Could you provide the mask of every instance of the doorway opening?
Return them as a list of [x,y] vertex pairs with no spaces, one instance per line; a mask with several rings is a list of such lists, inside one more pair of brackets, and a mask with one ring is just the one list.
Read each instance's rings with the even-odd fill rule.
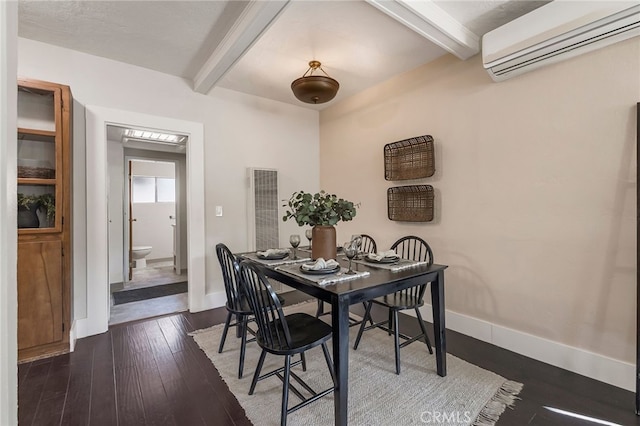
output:
[[[186,262],[186,182],[187,177],[185,149],[188,137],[168,133],[151,132],[109,125],[107,129],[109,229],[109,273],[110,307],[109,325],[187,310],[188,306],[188,272]],[[162,135],[162,140],[158,140],[158,135]],[[168,138],[177,142],[167,142]]]

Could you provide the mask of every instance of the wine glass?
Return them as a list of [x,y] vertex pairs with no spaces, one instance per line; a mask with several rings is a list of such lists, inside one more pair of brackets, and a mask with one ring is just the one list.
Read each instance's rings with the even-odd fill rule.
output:
[[351,241],[343,244],[343,251],[349,261],[349,268],[346,274],[351,275],[356,273],[356,272],[352,270],[352,260],[355,256],[356,255],[358,250],[357,248],[357,244],[354,243],[354,241]]
[[351,238],[351,243],[354,243],[356,247],[356,258],[359,259],[361,258],[361,249],[360,251],[362,244],[362,236],[360,235],[352,235]]
[[305,231],[305,235],[309,242],[309,248],[311,251],[312,247],[311,245],[312,241],[312,229],[308,229]]
[[297,234],[292,234],[289,239],[290,244],[293,248],[292,257],[293,260],[297,260],[296,249],[299,246],[300,242],[300,236]]

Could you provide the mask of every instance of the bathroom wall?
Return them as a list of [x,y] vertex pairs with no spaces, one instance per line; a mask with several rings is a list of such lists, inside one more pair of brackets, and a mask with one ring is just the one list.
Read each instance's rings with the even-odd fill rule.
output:
[[[136,173],[143,174],[154,174],[154,166],[159,176],[173,177],[178,176],[181,187],[178,192],[186,193],[186,163],[184,154],[180,154],[133,149],[124,149],[121,142],[109,140],[107,148],[109,187],[109,284],[125,282],[124,274],[126,261],[124,247],[125,231],[124,226],[126,204],[122,202],[126,198],[125,185],[125,157],[132,158],[151,157],[155,160],[163,160],[165,163],[155,163],[169,165],[169,172],[164,171],[150,163],[137,162]],[[145,238],[149,231],[144,231],[150,221],[146,219],[149,215],[144,207],[137,210],[134,204],[134,217],[138,219],[135,224],[143,223],[143,234],[136,236],[140,226],[134,226],[134,245],[151,245],[154,249],[147,259],[169,258],[173,256],[173,238],[171,227],[168,234],[158,233],[163,241],[151,243],[152,239]],[[158,222],[154,225],[160,229],[167,226],[169,214],[175,216],[175,205],[156,210],[154,214],[158,214]],[[179,266],[182,270],[186,270],[187,235],[184,231],[180,238],[181,242],[180,252],[184,254],[182,257],[178,256]],[[185,222],[180,226],[186,231],[186,199],[180,207]],[[148,170],[145,164],[149,164],[152,168]],[[172,170],[177,163],[177,170]],[[175,203],[160,203],[166,205]]]
[[[152,246],[152,250],[146,260],[173,258],[173,225],[176,217],[175,202],[134,203],[132,205],[132,213],[135,220],[133,227],[133,246]],[[175,178],[175,163],[164,162],[132,161],[132,176]]]

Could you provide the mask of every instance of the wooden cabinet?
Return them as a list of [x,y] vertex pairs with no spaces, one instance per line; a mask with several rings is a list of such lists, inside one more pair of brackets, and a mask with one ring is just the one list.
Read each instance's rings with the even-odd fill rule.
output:
[[21,362],[69,351],[72,264],[71,239],[71,116],[72,100],[69,86],[34,80],[18,79],[17,177],[18,221],[18,357]]

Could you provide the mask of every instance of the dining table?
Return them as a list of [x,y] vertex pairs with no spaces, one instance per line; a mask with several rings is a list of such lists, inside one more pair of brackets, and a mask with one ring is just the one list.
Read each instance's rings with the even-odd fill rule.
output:
[[358,275],[345,278],[347,260],[338,253],[337,260],[341,264],[340,271],[335,279],[347,279],[331,283],[331,277],[319,282],[316,276],[297,273],[296,268],[306,260],[310,261],[308,252],[298,249],[299,261],[277,262],[261,261],[254,253],[237,253],[238,258],[258,263],[265,274],[275,280],[327,303],[331,306],[332,339],[333,343],[333,358],[336,381],[334,391],[334,424],[343,426],[348,424],[349,332],[349,307],[353,305],[418,285],[430,283],[431,302],[433,317],[434,343],[436,358],[436,371],[439,376],[446,377],[446,354],[444,272],[447,266],[438,264],[429,264],[421,262],[399,270],[393,270],[362,261],[353,263],[353,269]]

